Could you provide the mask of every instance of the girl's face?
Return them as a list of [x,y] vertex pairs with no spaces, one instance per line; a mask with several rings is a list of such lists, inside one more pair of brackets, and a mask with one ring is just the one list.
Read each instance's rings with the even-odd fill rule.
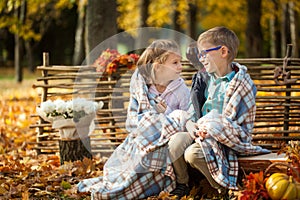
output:
[[169,54],[165,62],[161,64],[157,64],[155,72],[155,77],[156,81],[155,82],[160,84],[164,83],[164,85],[165,85],[171,81],[176,79],[180,77],[180,73],[182,72],[181,57],[180,55],[174,53],[170,53],[172,54]]

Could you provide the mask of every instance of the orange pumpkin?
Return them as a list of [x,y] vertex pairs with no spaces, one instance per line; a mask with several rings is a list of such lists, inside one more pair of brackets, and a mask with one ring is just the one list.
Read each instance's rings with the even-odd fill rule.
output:
[[293,179],[293,177],[283,173],[274,173],[267,180],[265,185],[268,193],[272,200],[278,200],[282,199],[289,200],[300,199],[300,183],[299,183]]

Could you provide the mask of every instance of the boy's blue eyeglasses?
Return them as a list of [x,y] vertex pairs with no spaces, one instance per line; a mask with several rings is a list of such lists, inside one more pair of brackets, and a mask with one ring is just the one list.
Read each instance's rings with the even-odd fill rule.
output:
[[198,55],[198,59],[200,60],[202,58],[206,58],[207,53],[211,51],[219,50],[222,46],[223,45],[219,45],[219,46],[213,48],[205,49],[207,50],[202,50]]

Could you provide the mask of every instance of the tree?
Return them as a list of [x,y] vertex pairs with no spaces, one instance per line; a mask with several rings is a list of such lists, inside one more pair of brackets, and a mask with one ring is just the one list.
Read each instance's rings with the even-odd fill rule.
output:
[[282,45],[282,53],[286,51],[286,45],[288,44],[292,44],[293,46],[292,56],[294,57],[298,57],[299,53],[298,52],[298,37],[296,25],[297,23],[296,19],[295,4],[298,2],[289,1],[286,3],[282,3],[283,9],[283,20],[284,22],[282,26],[282,31],[283,31],[287,34],[283,34],[282,40],[286,42],[283,44]]
[[16,25],[15,40],[14,60],[15,70],[15,78],[17,82],[22,82],[23,78],[22,67],[20,64],[20,52],[21,40],[19,36],[20,27],[23,23],[24,25],[25,17],[26,13],[25,12],[26,2],[23,0],[19,2],[21,4],[19,5],[15,4],[14,7],[14,18],[18,20],[19,23]]
[[84,36],[85,23],[86,13],[86,0],[79,0],[77,8],[78,15],[77,22],[77,26],[75,36],[75,41],[73,59],[73,65],[77,65],[81,64],[84,59],[85,55],[85,51]]
[[195,40],[197,40],[198,35],[197,32],[197,16],[198,8],[196,4],[196,3],[189,2],[188,5],[189,8],[188,13],[188,30],[187,32],[189,36]]
[[[88,55],[96,46],[110,37],[117,34],[117,27],[116,0],[88,0],[87,3],[86,13],[85,36],[85,46],[86,44],[85,54]],[[117,41],[113,40],[109,40],[105,45],[109,48],[117,48]],[[87,57],[87,65],[94,61],[89,59]]]
[[263,8],[262,19],[261,23],[264,33],[265,41],[270,41],[270,47],[269,49],[271,57],[285,57],[287,44],[292,44],[293,46],[292,57],[298,57],[299,53],[299,47],[298,38],[299,32],[298,25],[300,6],[300,2],[297,0],[270,0],[268,1],[263,1]]
[[298,49],[299,48],[298,44],[297,40],[298,42],[299,37],[297,33],[298,32],[297,28],[296,11],[295,12],[294,7],[295,3],[291,1],[289,3],[289,14],[290,20],[291,38],[291,43],[293,46],[293,50],[292,55],[293,57],[297,57],[299,56]]
[[276,0],[272,0],[271,3],[270,13],[273,13],[269,20],[270,26],[269,32],[270,38],[270,56],[274,58],[279,57],[280,57],[280,47],[281,41],[280,43],[281,35],[280,37],[279,19],[279,10],[278,1]]
[[247,23],[246,34],[246,50],[247,48],[246,55],[248,57],[262,57],[263,51],[263,39],[260,22],[261,16],[261,0],[247,0],[248,9],[247,10],[248,19]]
[[[15,38],[15,51],[14,55],[15,69],[16,78],[17,82],[21,82],[23,73],[22,69],[20,65],[20,58],[22,57],[20,49],[23,46],[25,46],[27,51],[27,56],[32,56],[32,46],[40,41],[45,33],[49,30],[48,29],[55,19],[59,18],[63,9],[70,8],[74,5],[72,0],[57,0],[53,1],[49,0],[4,0],[0,2],[0,28],[8,28],[10,33],[14,34]],[[29,61],[33,60],[32,57],[27,58]],[[33,66],[29,66],[29,68],[33,69]]]
[[[147,20],[149,16],[149,10],[150,0],[139,0],[140,6],[140,10],[139,8],[140,13],[140,17],[139,28],[141,28],[148,27],[148,23]],[[142,34],[143,33],[142,29],[138,29],[138,32],[136,36],[135,45],[135,53],[140,54],[142,53],[144,49],[143,47],[145,47],[148,45],[148,41],[145,41]]]

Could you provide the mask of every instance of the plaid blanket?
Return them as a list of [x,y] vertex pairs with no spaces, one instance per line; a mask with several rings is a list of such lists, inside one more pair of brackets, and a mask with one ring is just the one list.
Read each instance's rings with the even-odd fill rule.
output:
[[202,147],[209,169],[214,179],[222,186],[231,189],[237,189],[238,163],[237,155],[246,154],[250,155],[264,153],[269,153],[269,150],[264,149],[259,146],[255,146],[250,143],[252,139],[251,134],[254,124],[256,108],[255,101],[256,88],[247,72],[247,68],[236,63],[234,64],[239,67],[239,70],[230,83],[226,92],[223,109],[223,114],[219,114],[216,110],[213,110],[198,120],[196,124],[205,126],[206,129],[210,136],[201,141],[198,137],[196,140]]
[[[177,132],[182,131],[185,123],[189,116],[186,111],[176,110],[168,115],[160,114],[155,111],[152,106],[154,102],[152,101],[144,82],[136,72],[132,77],[131,85],[132,91],[141,104],[131,104],[130,112],[131,120],[127,121],[127,127],[130,133],[121,145],[119,145],[105,164],[102,177],[87,179],[81,181],[78,185],[79,192],[91,192],[92,199],[138,199],[145,198],[152,195],[156,195],[163,190],[169,192],[175,188],[175,176],[170,158],[169,158],[166,144],[171,136]],[[134,110],[139,111],[134,113]]]

